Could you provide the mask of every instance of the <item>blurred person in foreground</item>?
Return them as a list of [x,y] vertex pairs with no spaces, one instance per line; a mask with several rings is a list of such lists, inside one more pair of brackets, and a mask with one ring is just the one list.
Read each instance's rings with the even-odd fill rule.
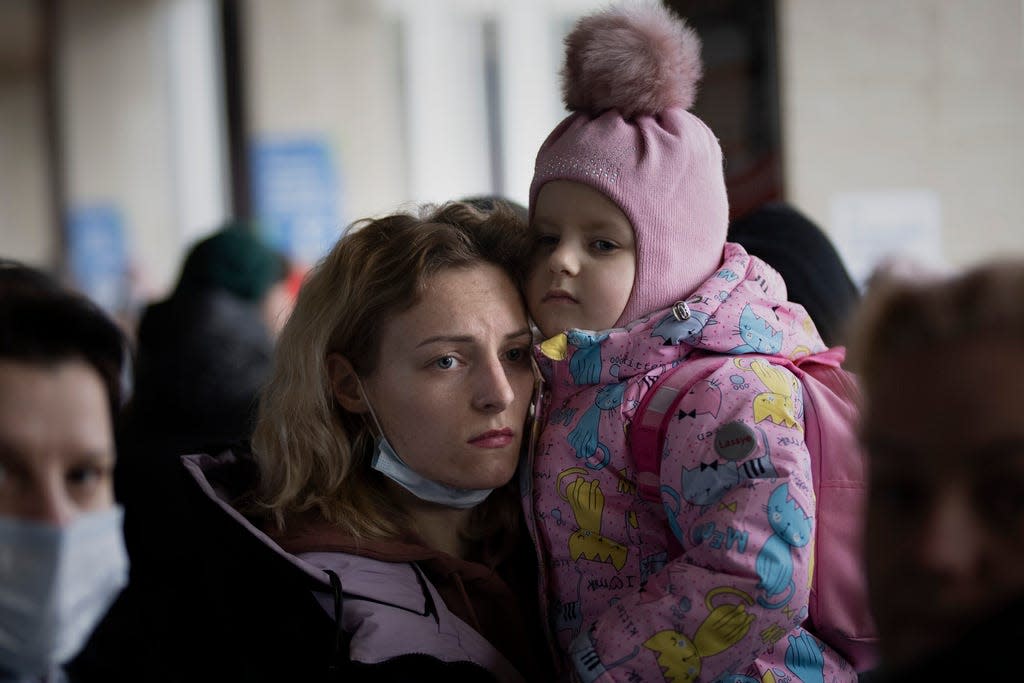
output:
[[63,289],[42,272],[11,261],[0,261],[0,681],[66,681],[63,665],[78,652],[127,581],[128,569],[122,534],[122,511],[114,501],[113,474],[115,459],[114,424],[121,405],[123,369],[127,347],[119,328],[92,303]]
[[1007,680],[1020,678],[1018,649],[1024,630],[1019,614],[1024,606],[1024,425],[1021,415],[1019,383],[1024,374],[1024,261],[987,264],[955,277],[914,279],[883,274],[875,279],[853,328],[852,359],[859,371],[865,393],[862,435],[870,461],[870,492],[866,539],[871,600],[881,639],[883,668],[871,680],[899,681],[966,680]]

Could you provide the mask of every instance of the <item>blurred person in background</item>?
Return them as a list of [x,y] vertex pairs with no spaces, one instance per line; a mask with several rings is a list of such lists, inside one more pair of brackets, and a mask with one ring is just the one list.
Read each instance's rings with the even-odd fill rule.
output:
[[127,345],[118,327],[92,303],[63,289],[41,271],[13,262],[0,260],[0,681],[66,681],[63,665],[78,652],[127,581],[129,567],[122,537],[122,511],[114,500],[115,422],[121,406]]
[[159,453],[177,454],[209,450],[250,437],[258,391],[269,375],[274,339],[287,317],[292,301],[287,285],[288,267],[284,257],[265,244],[248,224],[234,221],[191,247],[175,289],[167,299],[147,306],[140,320],[137,337],[138,370],[134,397],[128,407],[121,442],[127,458],[150,458]]
[[783,202],[771,202],[734,221],[729,226],[727,240],[741,244],[749,254],[761,258],[781,274],[786,285],[789,301],[800,304],[805,308],[826,345],[832,347],[843,343],[843,331],[860,298],[859,292],[836,249],[824,232],[803,214],[793,207]]
[[959,678],[971,680],[1007,680],[1020,678],[1018,648],[1024,630],[1019,616],[1024,605],[1024,422],[1021,418],[1019,381],[1024,375],[1024,261],[985,264],[959,276],[925,279],[883,274],[874,278],[853,329],[852,356],[865,390],[862,437],[869,455],[870,487],[866,542],[871,603],[878,624],[884,667],[870,680],[929,681]]

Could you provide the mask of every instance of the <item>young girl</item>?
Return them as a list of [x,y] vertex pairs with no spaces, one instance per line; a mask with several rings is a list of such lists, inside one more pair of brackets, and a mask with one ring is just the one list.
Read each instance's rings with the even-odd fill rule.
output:
[[[582,19],[566,40],[565,100],[572,113],[551,133],[538,154],[530,198],[531,226],[538,241],[525,286],[530,313],[545,338],[537,352],[549,395],[542,404],[542,428],[533,460],[532,519],[547,562],[543,590],[558,645],[573,675],[583,680],[754,681],[855,681],[852,666],[816,636],[807,621],[815,510],[809,454],[804,444],[800,384],[790,372],[753,353],[791,358],[825,349],[803,307],[788,303],[780,275],[726,239],[728,208],[720,148],[714,134],[689,111],[701,71],[698,37],[660,5],[610,10]],[[719,359],[711,373],[698,376],[668,427],[655,484],[661,503],[646,501],[637,486],[645,483],[629,449],[630,424],[640,400],[663,372],[709,354]]]

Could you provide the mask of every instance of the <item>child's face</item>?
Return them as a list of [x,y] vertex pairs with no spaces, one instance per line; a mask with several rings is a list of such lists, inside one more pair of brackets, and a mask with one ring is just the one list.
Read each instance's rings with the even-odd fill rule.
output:
[[537,241],[526,285],[526,296],[530,314],[544,335],[550,337],[569,329],[601,330],[613,327],[625,308],[631,293],[636,269],[635,241],[632,225],[618,206],[602,193],[584,184],[572,181],[556,180],[545,184],[538,193],[531,227]]

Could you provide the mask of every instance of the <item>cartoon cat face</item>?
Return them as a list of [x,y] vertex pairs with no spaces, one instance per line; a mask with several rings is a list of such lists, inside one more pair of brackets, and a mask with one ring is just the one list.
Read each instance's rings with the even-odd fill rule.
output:
[[607,338],[608,334],[604,334],[598,335],[587,331],[579,330],[570,330],[566,333],[568,343],[579,348],[587,348],[598,344]]
[[684,499],[696,505],[710,505],[719,500],[725,493],[739,482],[739,474],[736,465],[732,463],[720,463],[716,461],[711,463],[702,463],[697,467],[683,469],[682,478],[682,490]]
[[700,654],[691,640],[681,633],[671,630],[664,630],[654,634],[643,645],[658,654],[658,663],[662,668],[665,679],[679,683],[696,681],[699,676],[702,666]]
[[680,401],[679,408],[683,413],[690,413],[692,417],[701,414],[711,414],[713,417],[717,417],[722,401],[722,393],[719,384],[713,380],[701,380],[696,383]]
[[610,384],[600,389],[595,399],[595,405],[602,410],[610,410],[621,405],[624,392],[628,385],[625,381],[614,384]]
[[769,325],[766,320],[758,316],[748,304],[743,309],[740,316],[738,334],[742,340],[753,352],[771,354],[779,353],[782,347],[783,335],[781,330],[777,331]]
[[669,314],[658,323],[652,332],[651,337],[659,336],[665,340],[665,345],[677,345],[682,343],[693,344],[699,341],[702,331],[706,325],[713,325],[717,323],[707,314],[699,311],[692,311],[688,320],[678,321],[673,314]]
[[773,531],[789,545],[795,547],[805,546],[810,541],[812,532],[812,521],[795,500],[789,498],[788,484],[783,484],[775,489],[770,496],[768,504],[768,518]]

